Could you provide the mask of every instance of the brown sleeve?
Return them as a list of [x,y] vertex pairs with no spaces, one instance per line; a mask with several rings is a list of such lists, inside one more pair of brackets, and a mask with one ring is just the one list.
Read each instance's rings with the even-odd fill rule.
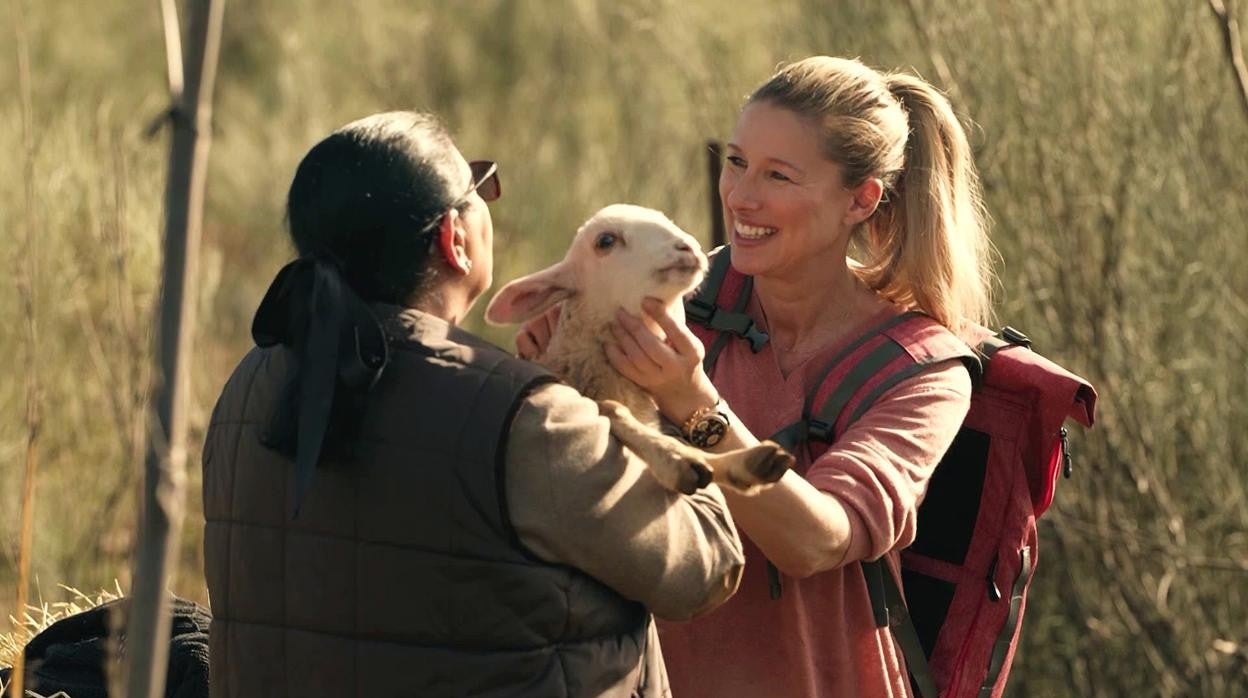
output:
[[660,487],[643,462],[611,436],[607,419],[599,415],[597,405],[566,385],[554,384],[537,389],[520,407],[511,428],[506,455],[506,495],[512,521],[521,543],[542,560],[574,566],[608,585],[627,598],[641,602],[660,618],[679,620],[698,616],[723,602],[737,589],[744,563],[741,543],[721,493],[714,485],[687,497]]

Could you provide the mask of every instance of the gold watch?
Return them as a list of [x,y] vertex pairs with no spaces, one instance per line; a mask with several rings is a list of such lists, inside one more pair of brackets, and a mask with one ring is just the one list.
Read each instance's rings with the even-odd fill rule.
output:
[[728,431],[729,423],[728,416],[721,410],[722,400],[718,400],[714,405],[700,408],[687,418],[683,424],[681,430],[687,441],[693,445],[703,449],[712,447],[719,443]]

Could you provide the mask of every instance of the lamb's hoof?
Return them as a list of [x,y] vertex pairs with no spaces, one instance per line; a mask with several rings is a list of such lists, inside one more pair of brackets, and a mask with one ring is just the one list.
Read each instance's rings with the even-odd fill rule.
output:
[[621,403],[613,400],[599,400],[597,403],[600,415],[613,419],[619,419],[630,413],[628,408]]
[[683,469],[677,485],[679,491],[687,495],[692,494],[698,490],[704,488],[713,481],[713,470],[707,464],[692,460],[687,462],[687,467]]
[[779,480],[795,463],[795,458],[781,446],[771,441],[765,441],[752,448],[746,460],[746,470],[761,483],[773,483]]

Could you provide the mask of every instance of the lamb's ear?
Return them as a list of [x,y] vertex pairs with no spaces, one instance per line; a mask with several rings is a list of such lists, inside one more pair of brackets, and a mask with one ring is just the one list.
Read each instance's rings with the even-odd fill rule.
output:
[[485,320],[492,325],[501,325],[521,323],[539,315],[555,304],[567,299],[575,294],[574,273],[566,262],[561,262],[551,267],[508,283],[492,298],[485,312]]

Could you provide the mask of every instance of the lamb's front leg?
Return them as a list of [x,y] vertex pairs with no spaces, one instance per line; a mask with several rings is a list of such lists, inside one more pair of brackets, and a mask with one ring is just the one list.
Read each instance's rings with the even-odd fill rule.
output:
[[717,454],[706,454],[705,463],[711,467],[714,473],[714,480],[717,484],[726,485],[745,494],[752,494],[764,487],[779,480],[795,463],[795,458],[780,445],[770,440],[765,440],[753,446]]
[[690,494],[710,483],[714,474],[712,469],[706,462],[705,453],[640,422],[627,407],[617,401],[603,400],[598,402],[600,413],[610,420],[612,434],[626,446],[636,453],[648,466],[656,479],[669,490]]
[[645,460],[656,478],[668,489],[688,493],[705,486],[710,480],[746,494],[752,494],[781,478],[795,463],[794,457],[775,442],[766,440],[752,446],[718,454],[706,452],[660,432],[642,423],[623,404],[608,400],[598,402],[601,413],[611,421],[613,435]]

